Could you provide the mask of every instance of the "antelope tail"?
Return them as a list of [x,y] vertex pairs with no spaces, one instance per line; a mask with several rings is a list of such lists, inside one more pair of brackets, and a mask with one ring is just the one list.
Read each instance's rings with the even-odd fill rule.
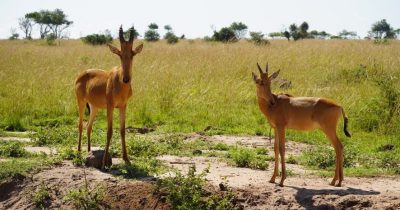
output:
[[351,137],[351,135],[348,130],[348,119],[345,113],[343,107],[342,110],[342,114],[344,121],[344,132],[347,137]]

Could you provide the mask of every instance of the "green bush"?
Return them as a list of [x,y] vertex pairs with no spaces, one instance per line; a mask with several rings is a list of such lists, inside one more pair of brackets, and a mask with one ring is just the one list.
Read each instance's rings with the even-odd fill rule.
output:
[[35,193],[33,196],[33,202],[37,208],[42,209],[46,209],[44,208],[48,207],[49,202],[48,202],[50,198],[49,189],[46,188],[43,183],[42,184],[39,189]]
[[78,134],[77,130],[66,127],[57,127],[53,128],[41,128],[37,130],[37,132],[30,135],[33,145],[38,146],[52,145],[56,145],[60,144],[67,145],[76,144],[78,136]]
[[103,188],[101,187],[96,187],[92,189],[89,188],[87,183],[83,186],[78,189],[69,191],[64,198],[64,201],[73,203],[75,209],[86,209],[84,210],[93,209],[91,210],[97,209],[101,209],[101,207],[105,205],[103,205],[103,200],[105,192]]
[[256,151],[257,150],[246,148],[235,148],[228,151],[228,158],[232,159],[237,167],[244,167],[264,170],[268,168],[268,163],[269,157],[265,155],[258,155]]
[[269,44],[269,41],[268,40],[264,38],[264,34],[261,33],[263,32],[250,32],[250,41],[257,45],[264,45]]
[[47,35],[46,40],[46,44],[50,46],[56,45],[55,44],[55,40],[58,38],[54,35],[56,34],[50,33],[52,34]]
[[23,144],[19,142],[13,141],[0,141],[0,156],[3,157],[24,157],[28,155],[28,153],[24,148]]
[[205,196],[205,192],[204,187],[206,183],[205,177],[207,170],[204,171],[196,176],[196,170],[194,166],[189,168],[187,176],[182,175],[178,170],[175,177],[170,177],[163,179],[159,179],[157,183],[156,192],[159,193],[167,193],[167,199],[171,204],[173,209],[179,209],[183,210],[190,209],[209,209],[213,210],[220,209],[235,209],[233,204],[234,200],[234,194],[230,191],[223,195],[211,194],[207,199]]
[[[331,167],[335,165],[335,160],[336,156],[334,151],[333,148],[328,147],[324,146],[320,146],[310,149],[303,153],[303,157],[304,157],[306,161],[306,165],[319,168],[321,169],[325,169]],[[352,167],[357,163],[359,151],[355,146],[351,146],[349,145],[344,147],[344,158],[343,167]]]
[[98,45],[102,45],[106,44],[111,43],[113,39],[111,35],[97,34],[92,34],[81,38],[81,39],[85,44]]
[[164,39],[166,39],[168,44],[174,44],[178,42],[179,40],[179,38],[172,32],[167,32],[164,37]]

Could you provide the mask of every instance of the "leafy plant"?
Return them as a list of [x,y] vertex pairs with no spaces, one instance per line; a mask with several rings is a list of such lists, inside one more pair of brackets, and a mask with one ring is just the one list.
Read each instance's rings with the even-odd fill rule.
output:
[[45,183],[42,183],[38,190],[34,193],[33,197],[33,201],[36,207],[40,209],[44,209],[49,206],[50,195],[49,190],[44,184]]
[[108,35],[100,34],[92,34],[81,38],[82,41],[86,44],[96,45],[100,45],[107,44],[112,42],[112,36],[107,34]]
[[244,167],[264,170],[268,168],[268,156],[264,155],[258,155],[256,151],[252,149],[246,148],[239,148],[239,147],[229,150],[228,154],[228,158],[232,159],[237,167]]
[[23,144],[21,142],[11,141],[0,141],[0,157],[25,157],[29,154],[28,153],[24,148]]
[[155,190],[156,193],[164,192],[167,193],[167,199],[171,204],[174,209],[218,209],[235,209],[233,204],[234,200],[234,195],[230,190],[226,194],[220,195],[211,193],[210,197],[205,197],[205,192],[204,187],[206,183],[205,176],[207,172],[207,169],[201,173],[196,175],[196,170],[194,166],[190,167],[187,176],[182,175],[180,171],[177,171],[175,177],[170,177],[163,179],[157,180],[157,186]]
[[74,204],[75,209],[82,209],[86,210],[93,209],[101,209],[100,207],[104,206],[103,204],[103,200],[105,193],[105,191],[103,187],[99,186],[92,188],[89,187],[86,177],[86,172],[84,175],[85,180],[84,185],[77,189],[72,190],[68,192],[64,198],[64,201],[68,202],[72,202],[73,206]]

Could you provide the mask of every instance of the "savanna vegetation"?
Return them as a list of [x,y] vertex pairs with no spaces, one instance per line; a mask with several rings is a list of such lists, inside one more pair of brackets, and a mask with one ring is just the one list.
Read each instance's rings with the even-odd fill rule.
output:
[[[144,41],[144,51],[133,61],[133,96],[128,105],[127,124],[128,129],[144,127],[154,129],[153,133],[162,135],[142,137],[129,134],[127,144],[128,152],[134,164],[130,166],[120,164],[112,167],[124,178],[140,177],[165,171],[166,167],[156,157],[161,155],[196,156],[218,157],[232,165],[262,170],[266,170],[272,154],[266,150],[212,143],[199,140],[187,142],[182,134],[195,132],[207,135],[221,134],[234,135],[269,135],[269,127],[257,104],[254,84],[251,77],[251,71],[257,72],[256,62],[264,64],[268,61],[272,70],[281,69],[281,74],[272,86],[274,93],[287,93],[297,96],[316,96],[332,98],[344,107],[349,118],[352,138],[343,136],[341,121],[337,131],[345,146],[345,175],[365,175],[400,174],[400,100],[399,73],[400,42],[392,40],[382,44],[364,40],[305,40],[290,43],[285,40],[273,40],[266,45],[256,45],[245,40],[232,43],[211,42],[200,40],[181,40],[172,46],[165,41]],[[44,40],[22,41],[0,40],[0,135],[15,135],[9,131],[33,131],[29,136],[33,141],[29,143],[6,142],[0,144],[0,157],[8,161],[0,161],[0,179],[56,163],[63,159],[70,159],[77,165],[83,165],[82,156],[74,151],[76,147],[78,114],[74,92],[74,79],[80,71],[91,68],[110,69],[121,64],[119,59],[111,54],[105,46],[86,45],[79,40],[65,40],[61,46],[48,46]],[[330,175],[334,166],[334,153],[322,131],[304,133],[288,131],[286,139],[316,145],[299,156],[289,156],[288,162],[303,165],[316,170],[319,175]],[[184,197],[186,193],[173,187],[175,182],[192,183],[188,188],[197,187],[195,192],[201,194],[202,175],[195,176],[192,171],[187,178],[181,176],[160,181],[160,189],[170,189],[169,201],[177,206],[207,206],[232,205],[228,202],[233,197],[229,193],[219,201],[210,196],[207,203],[202,200],[184,200],[193,198]],[[92,145],[104,147],[106,131],[106,114],[103,110],[97,114],[92,135]],[[23,149],[26,145],[54,147],[60,152],[56,157],[29,153]],[[120,157],[119,135],[117,131],[118,123],[114,123],[114,135],[111,148],[112,157]],[[81,192],[77,192],[65,199],[78,200]],[[38,195],[38,206],[42,205],[41,200],[48,195],[44,192]],[[114,114],[114,122],[118,122],[118,115]],[[205,153],[196,150],[210,151]]]

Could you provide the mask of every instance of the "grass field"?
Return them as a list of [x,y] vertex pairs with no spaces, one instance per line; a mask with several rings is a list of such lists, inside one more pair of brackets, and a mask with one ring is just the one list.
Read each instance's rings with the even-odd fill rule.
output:
[[[127,126],[142,127],[156,127],[156,133],[175,133],[199,132],[209,127],[205,134],[233,134],[268,135],[269,128],[256,103],[255,86],[251,78],[251,71],[257,72],[256,61],[263,65],[268,61],[272,70],[282,69],[279,79],[291,80],[292,88],[280,89],[278,83],[273,85],[273,92],[278,93],[283,92],[298,96],[316,96],[332,98],[344,107],[349,118],[352,138],[344,138],[341,122],[338,131],[345,144],[357,148],[360,155],[367,157],[372,154],[379,159],[385,158],[399,161],[400,133],[400,93],[399,89],[400,41],[392,41],[388,44],[376,45],[372,41],[350,40],[307,40],[295,42],[276,40],[265,46],[256,46],[246,41],[230,44],[226,44],[196,40],[184,40],[175,45],[169,45],[164,42],[145,43],[143,52],[135,57],[133,68],[133,96],[129,102],[127,114]],[[75,144],[77,121],[77,110],[73,87],[75,78],[80,71],[91,68],[110,69],[121,64],[119,59],[104,46],[88,46],[77,40],[61,41],[61,46],[47,46],[39,41],[0,41],[0,130],[30,130],[39,131],[55,129],[66,131],[58,136],[67,135],[70,144]],[[322,133],[317,131],[306,133],[288,131],[287,139],[315,144],[329,144]],[[101,111],[97,116],[94,126],[94,139],[100,144],[104,144],[105,136],[105,112]],[[386,144],[395,144],[394,151],[380,152],[379,148]]]

